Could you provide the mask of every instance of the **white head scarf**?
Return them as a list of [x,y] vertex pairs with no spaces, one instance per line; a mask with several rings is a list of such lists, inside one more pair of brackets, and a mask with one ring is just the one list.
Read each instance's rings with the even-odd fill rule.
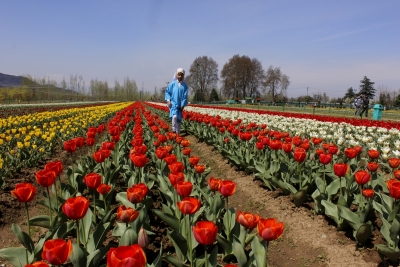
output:
[[[178,80],[177,79],[177,73],[182,72],[185,76],[185,70],[182,68],[178,68],[174,74],[172,81]],[[183,82],[184,80],[184,76],[182,80]]]

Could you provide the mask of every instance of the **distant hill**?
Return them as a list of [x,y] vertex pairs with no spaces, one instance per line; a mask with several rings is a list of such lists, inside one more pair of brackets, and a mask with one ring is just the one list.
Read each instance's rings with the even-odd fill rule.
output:
[[11,75],[0,73],[0,88],[3,87],[17,87],[21,86],[23,79],[27,79],[27,78],[20,76]]

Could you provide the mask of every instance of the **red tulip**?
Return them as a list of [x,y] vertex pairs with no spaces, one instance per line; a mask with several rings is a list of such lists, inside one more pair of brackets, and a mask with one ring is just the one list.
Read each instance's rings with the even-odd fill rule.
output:
[[101,148],[102,149],[104,149],[113,150],[115,146],[115,143],[113,142],[103,142]]
[[260,218],[258,215],[246,212],[244,212],[238,211],[237,218],[236,216],[236,221],[243,226],[248,229],[254,229],[257,225]]
[[192,228],[193,234],[197,242],[202,245],[211,245],[216,239],[217,234],[218,232],[218,228],[213,222],[209,221],[198,221],[195,226],[192,226]]
[[374,196],[375,192],[374,190],[370,189],[363,189],[362,192],[362,194],[364,197],[371,198]]
[[292,143],[288,142],[286,142],[282,144],[282,149],[283,149],[285,153],[290,153],[292,150]]
[[358,151],[353,148],[347,148],[344,150],[344,154],[345,154],[347,158],[352,159],[356,157],[358,153],[356,152]]
[[308,151],[310,147],[310,143],[309,142],[305,142],[301,144],[300,147],[307,151]]
[[110,192],[111,188],[111,185],[105,184],[100,184],[96,189],[98,193],[102,195],[106,195]]
[[338,147],[337,147],[334,145],[329,145],[328,150],[327,148],[328,152],[328,153],[332,154],[332,155],[337,153],[338,151]]
[[180,144],[181,146],[186,147],[190,146],[190,141],[186,139],[182,140]]
[[378,163],[374,162],[368,162],[367,164],[367,168],[370,172],[374,172],[378,169],[379,165]]
[[179,181],[181,182],[177,182],[174,186],[179,196],[180,195],[182,197],[186,197],[190,196],[191,193],[193,188],[193,184],[191,182],[187,181]]
[[223,180],[219,179],[211,177],[208,181],[208,184],[211,191],[219,191],[219,188],[222,181]]
[[155,153],[158,159],[162,159],[166,157],[168,154],[168,152],[164,147],[160,147],[156,149]]
[[142,145],[136,146],[133,147],[133,150],[134,154],[140,155],[141,154],[145,154],[147,151],[147,146],[143,144]]
[[100,184],[101,184],[102,180],[102,176],[96,173],[88,173],[84,178],[84,182],[88,188],[93,189],[97,189]]
[[227,137],[225,138],[224,139],[224,143],[229,143],[230,141],[231,140]]
[[306,156],[306,152],[305,149],[298,147],[296,149],[295,147],[294,153],[293,155],[295,160],[300,163],[301,163],[305,160]]
[[184,148],[183,150],[182,148],[182,153],[186,156],[190,156],[191,150],[190,148]]
[[128,208],[123,205],[119,207],[117,211],[117,218],[121,221],[125,223],[130,223],[134,221],[138,218],[139,214],[139,212],[132,208],[128,207]]
[[282,141],[280,140],[270,140],[269,145],[270,149],[274,150],[278,150],[282,148]]
[[43,170],[36,172],[36,180],[38,184],[44,187],[48,187],[52,185],[54,182],[56,177],[56,173],[54,171],[48,170]]
[[311,142],[315,145],[319,145],[323,140],[322,138],[318,138],[314,137],[315,138],[311,138]]
[[354,148],[357,152],[357,154],[360,154],[362,151],[362,147],[360,146],[354,146]]
[[167,164],[168,165],[173,164],[171,163],[177,162],[177,158],[176,155],[168,155],[163,158],[163,159]]
[[75,140],[76,144],[77,147],[79,148],[83,146],[85,142],[85,138],[81,137],[77,137],[72,140]]
[[87,139],[90,139],[88,138],[93,139],[94,139],[96,135],[96,131],[88,131],[86,134]]
[[176,162],[174,163],[173,163],[169,165],[168,166],[169,169],[171,173],[176,173],[183,172],[184,168],[184,166],[182,162]]
[[101,149],[93,153],[93,155],[92,155],[94,159],[97,163],[101,163],[105,161],[105,159],[107,159],[111,154],[110,150],[106,149]]
[[16,185],[14,190],[11,191],[11,193],[19,202],[23,202],[26,203],[32,201],[36,193],[36,186],[35,186],[30,183],[20,183]]
[[170,173],[168,176],[168,178],[172,186],[175,186],[175,184],[181,181],[184,181],[184,173],[180,172],[176,173]]
[[49,262],[50,264],[55,265],[60,265],[66,262],[71,254],[72,252],[72,243],[70,239],[67,242],[62,239],[54,239],[52,240],[48,240],[44,243],[43,247],[43,251],[41,255],[42,259],[43,259]]
[[75,140],[68,140],[63,143],[64,150],[65,150],[70,153],[75,152],[77,148],[77,145]]
[[255,143],[256,149],[261,150],[265,149],[264,148],[264,146],[261,142],[257,142]]
[[130,246],[120,246],[116,248],[112,248],[108,251],[107,260],[107,267],[145,267],[147,263],[146,255],[141,247],[137,244],[134,244]]
[[235,193],[236,189],[236,183],[232,181],[228,180],[224,180],[222,181],[221,181],[219,189],[220,194],[224,196],[224,197],[228,197],[233,195]]
[[386,181],[389,191],[390,196],[394,198],[399,200],[400,198],[400,181],[393,179],[389,179],[391,180]]
[[155,147],[159,147],[161,144],[161,142],[157,140],[153,141],[153,146]]
[[132,185],[132,187],[127,189],[127,198],[130,202],[134,204],[141,203],[146,196],[148,192],[148,188],[146,184],[142,183],[138,183],[140,184]]
[[400,180],[400,170],[395,170],[393,174],[394,174],[395,179]]
[[315,152],[316,155],[320,155],[325,153],[326,152],[322,149],[316,149]]
[[332,160],[332,156],[331,154],[327,154],[323,153],[319,155],[319,161],[324,165],[325,165],[329,164]]
[[61,161],[57,160],[56,161],[50,162],[47,163],[44,168],[46,170],[54,171],[56,176],[56,177],[60,175],[63,169],[63,165]]
[[143,167],[147,164],[148,160],[147,156],[142,154],[140,155],[132,154],[131,153],[130,158],[134,165],[135,166],[139,168]]
[[359,185],[363,185],[370,181],[370,175],[367,171],[363,170],[361,170],[357,171],[354,175],[355,175],[355,179],[356,181]]
[[368,156],[372,159],[377,159],[379,157],[380,153],[379,151],[375,150],[368,150],[367,155],[368,153]]
[[334,164],[334,173],[339,177],[344,177],[346,174],[348,170],[348,165],[344,163],[336,163],[338,164]]
[[143,227],[139,230],[138,239],[138,245],[144,249],[147,248],[150,243],[150,241],[147,233],[145,229]]
[[200,174],[204,172],[206,168],[205,165],[195,165],[194,168],[197,174],[198,173]]
[[195,156],[191,156],[189,159],[189,163],[193,166],[197,165],[199,163],[200,159],[199,157]]
[[163,143],[167,141],[168,141],[168,140],[167,136],[163,135],[160,135],[159,134],[158,139],[161,143]]
[[272,241],[278,239],[282,234],[284,230],[284,225],[282,222],[278,222],[275,218],[270,218],[266,219],[260,218],[260,219],[257,226],[258,235],[264,239],[266,241]]
[[87,138],[85,142],[86,142],[87,146],[93,146],[95,142],[95,139],[93,138]]
[[200,209],[201,203],[197,198],[191,197],[186,197],[179,202],[177,202],[177,206],[182,213],[185,214],[193,214],[197,212]]
[[399,167],[400,163],[400,159],[396,158],[390,158],[388,161],[389,166],[394,169]]
[[50,266],[46,263],[42,261],[37,261],[37,262],[30,264],[25,265],[24,267],[48,267]]
[[89,207],[89,200],[82,196],[78,196],[78,197],[69,197],[63,205],[62,208],[63,213],[66,214],[67,217],[72,220],[78,220],[84,217],[86,214]]

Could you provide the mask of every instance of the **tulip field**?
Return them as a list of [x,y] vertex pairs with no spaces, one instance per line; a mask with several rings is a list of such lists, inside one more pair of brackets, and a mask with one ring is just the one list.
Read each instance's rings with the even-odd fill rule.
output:
[[[285,221],[291,220],[283,214],[279,216],[262,216],[251,210],[244,210],[232,204],[232,198],[241,190],[230,177],[214,177],[210,175],[213,171],[205,162],[215,157],[202,158],[194,153],[193,137],[201,144],[214,148],[212,153],[220,155],[235,169],[252,178],[250,183],[260,183],[266,192],[276,192],[283,197],[288,196],[294,209],[306,207],[313,215],[321,217],[339,231],[348,235],[354,249],[372,247],[383,263],[396,265],[400,256],[399,246],[400,216],[400,123],[320,116],[194,105],[186,107],[183,116],[181,136],[171,132],[167,106],[161,103],[136,102],[132,103],[107,103],[47,111],[43,110],[17,116],[0,118],[0,183],[2,196],[8,196],[1,221],[13,235],[14,244],[0,246],[0,263],[5,262],[6,266],[30,267],[61,266],[140,266],[210,266],[301,266],[296,262],[292,265],[279,265],[276,261],[275,248],[289,230]],[[7,206],[18,207],[19,220],[12,220],[12,208],[5,217]],[[330,266],[320,262],[309,262],[307,266]],[[378,235],[381,242],[373,244]]]

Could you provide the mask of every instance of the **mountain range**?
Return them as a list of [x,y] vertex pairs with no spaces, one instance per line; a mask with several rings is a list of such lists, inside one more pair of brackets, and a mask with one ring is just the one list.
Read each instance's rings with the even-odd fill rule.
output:
[[10,75],[6,74],[0,73],[0,88],[9,87],[19,87],[22,85],[22,81],[26,80],[30,80],[28,78],[21,76]]

